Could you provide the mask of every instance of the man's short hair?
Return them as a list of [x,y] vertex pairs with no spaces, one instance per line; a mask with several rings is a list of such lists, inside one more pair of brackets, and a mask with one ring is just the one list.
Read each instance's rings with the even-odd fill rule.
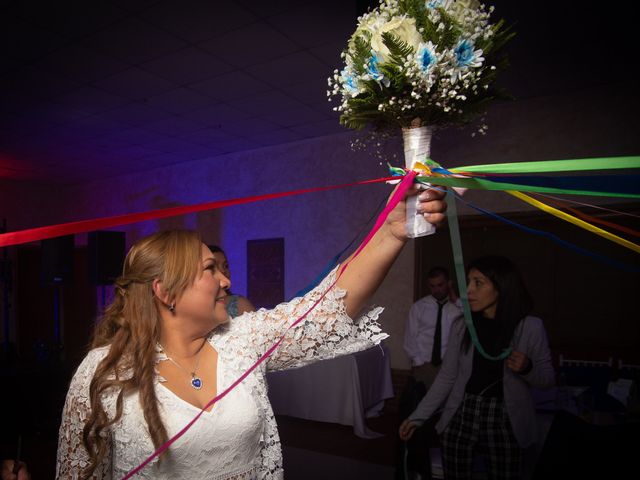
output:
[[430,269],[427,275],[427,279],[432,279],[441,276],[448,280],[449,278],[449,274],[447,269],[443,267],[439,266],[437,266]]

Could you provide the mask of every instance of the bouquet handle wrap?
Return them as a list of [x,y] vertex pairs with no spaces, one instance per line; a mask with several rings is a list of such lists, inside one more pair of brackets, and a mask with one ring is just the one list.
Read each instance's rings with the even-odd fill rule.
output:
[[[433,128],[428,126],[419,126],[421,127],[405,128],[402,129],[404,146],[405,166],[406,169],[412,169],[416,161],[423,162],[430,156],[430,147]],[[410,238],[417,238],[435,233],[435,226],[424,219],[423,215],[417,212],[418,198],[419,197],[415,196],[407,199],[406,206],[406,224],[407,236]],[[419,188],[423,190],[428,187],[419,184]]]

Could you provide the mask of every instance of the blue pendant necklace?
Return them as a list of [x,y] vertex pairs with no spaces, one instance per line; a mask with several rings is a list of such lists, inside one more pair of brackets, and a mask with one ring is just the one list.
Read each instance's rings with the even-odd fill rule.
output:
[[168,360],[178,367],[182,370],[190,374],[191,378],[190,383],[191,387],[196,390],[200,390],[203,386],[203,382],[201,378],[196,374],[198,367],[200,359],[200,354],[204,346],[204,342],[203,344],[198,352],[196,362],[193,371],[190,371],[186,369],[179,364],[173,359],[167,355],[166,351],[163,350]]

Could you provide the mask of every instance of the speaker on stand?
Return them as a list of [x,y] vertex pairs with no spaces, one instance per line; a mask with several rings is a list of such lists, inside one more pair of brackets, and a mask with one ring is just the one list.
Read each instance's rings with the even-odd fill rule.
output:
[[95,285],[101,287],[101,311],[105,307],[107,302],[106,295],[106,286],[112,284],[122,273],[125,255],[126,243],[126,237],[125,232],[115,231],[96,231],[88,233],[89,279]]
[[41,241],[42,262],[41,267],[41,284],[45,286],[53,286],[54,343],[54,352],[48,351],[47,346],[43,344],[36,345],[38,358],[44,363],[53,352],[55,358],[60,358],[63,346],[64,322],[64,313],[62,291],[63,287],[71,285],[73,281],[74,235],[68,235]]
[[[2,253],[0,260],[0,283],[2,286],[2,320],[4,337],[3,346],[3,356],[10,364],[13,356],[12,346],[10,340],[10,297],[12,289],[12,264],[9,258],[8,251],[8,247],[4,247]],[[0,227],[0,233],[7,233],[7,222],[4,218]]]

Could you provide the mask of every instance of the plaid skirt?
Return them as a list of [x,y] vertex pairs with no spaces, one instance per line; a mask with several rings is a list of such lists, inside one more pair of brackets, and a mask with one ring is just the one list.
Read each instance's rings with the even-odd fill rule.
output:
[[515,437],[506,411],[502,401],[494,397],[486,397],[470,394],[465,394],[464,400],[442,434],[441,438],[445,479],[471,479],[474,457],[477,453],[486,455],[488,475],[490,479],[521,479],[522,450],[519,446]]

